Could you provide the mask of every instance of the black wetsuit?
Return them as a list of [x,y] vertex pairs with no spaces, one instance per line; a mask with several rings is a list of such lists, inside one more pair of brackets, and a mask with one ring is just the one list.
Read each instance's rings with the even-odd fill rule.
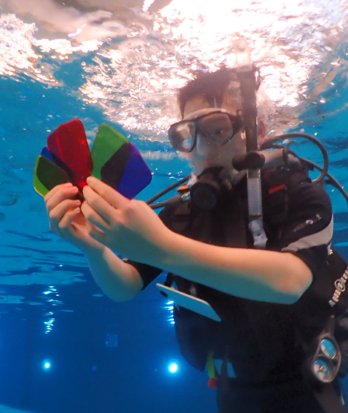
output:
[[[333,231],[333,223],[331,206],[328,196],[322,188],[311,183],[303,173],[290,174],[280,169],[266,173],[263,179],[265,228],[268,239],[266,249],[271,250],[289,252],[297,256],[307,264],[313,273],[314,282],[297,303],[290,305],[273,304],[238,298],[198,284],[194,284],[177,276],[173,277],[179,289],[205,299],[212,304],[224,321],[218,323],[181,308],[175,308],[175,316],[177,335],[181,350],[188,362],[200,369],[204,369],[208,353],[212,353],[214,358],[223,361],[223,367],[217,380],[217,393],[219,413],[323,413],[303,375],[303,363],[306,356],[301,341],[309,342],[321,330],[326,314],[316,305],[315,286],[328,255]],[[160,215],[165,224],[174,231],[195,239],[212,244],[235,247],[252,247],[252,237],[247,227],[247,200],[245,182],[241,182],[234,190],[230,192],[217,210],[204,212],[188,203],[166,207]],[[142,276],[145,288],[161,271],[143,264],[135,264]],[[233,370],[233,374],[226,374],[226,361]]]

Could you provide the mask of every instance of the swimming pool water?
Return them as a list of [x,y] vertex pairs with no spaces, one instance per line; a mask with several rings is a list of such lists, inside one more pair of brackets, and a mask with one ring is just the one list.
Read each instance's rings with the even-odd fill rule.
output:
[[[89,140],[94,137],[97,126],[103,122],[110,123],[126,133],[142,152],[154,173],[153,184],[141,194],[141,199],[147,199],[165,186],[189,172],[187,164],[170,149],[163,132],[176,114],[174,110],[174,88],[183,82],[197,63],[191,57],[184,61],[183,49],[175,52],[176,44],[188,49],[189,42],[180,43],[179,34],[173,33],[175,22],[158,13],[176,2],[153,2],[152,15],[138,2],[114,10],[107,1],[103,6],[111,14],[99,16],[97,6],[91,2],[53,2],[46,0],[42,7],[55,6],[61,11],[76,7],[79,13],[62,15],[73,22],[79,19],[82,39],[57,31],[49,32],[42,16],[20,9],[17,1],[0,2],[0,45],[8,50],[0,69],[0,398],[0,412],[85,413],[136,413],[144,411],[173,413],[178,412],[207,413],[215,410],[214,390],[208,389],[206,377],[192,369],[184,362],[178,351],[171,322],[171,307],[151,286],[132,303],[116,304],[103,296],[91,278],[82,255],[49,231],[43,203],[32,187],[32,176],[35,159],[50,132],[61,123],[77,116],[84,122]],[[293,110],[288,109],[283,96],[275,96],[264,116],[281,116],[289,128],[315,134],[327,146],[330,158],[330,172],[347,187],[348,178],[347,55],[339,30],[345,19],[340,16],[334,45],[325,37],[317,38],[318,44],[331,49],[330,53],[317,55],[318,67],[311,68],[313,76],[298,80],[296,91],[290,91],[281,77],[278,86],[299,98]],[[335,246],[348,258],[348,220],[346,202],[336,190],[327,187],[334,204],[336,222]],[[265,79],[285,70],[275,61],[261,62]],[[300,39],[301,30],[284,17],[284,26],[302,46],[308,42]],[[295,149],[319,161],[318,153],[311,147],[299,143]],[[282,63],[290,71],[303,64],[300,54]],[[223,61],[225,50],[211,47],[207,52]],[[281,39],[277,38],[275,25],[268,39],[280,48]],[[322,92],[314,94],[313,80],[324,81]],[[148,29],[167,22],[166,31]],[[179,364],[175,374],[168,370],[171,362]],[[146,46],[154,60],[144,60]],[[274,107],[275,101],[283,105],[278,114]],[[337,2],[345,13],[347,3]],[[99,37],[97,45],[89,43],[96,40],[89,33]],[[251,2],[251,7],[260,7],[261,2]],[[192,41],[194,52],[198,53],[198,45]],[[303,59],[309,58],[309,52],[303,51]],[[268,35],[261,33],[259,41]]]

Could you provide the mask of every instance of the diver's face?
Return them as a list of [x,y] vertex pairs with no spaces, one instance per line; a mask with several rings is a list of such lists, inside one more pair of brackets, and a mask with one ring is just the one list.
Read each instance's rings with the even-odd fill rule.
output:
[[[204,133],[204,130],[200,131],[198,130],[196,137],[196,143],[191,152],[187,155],[192,164],[194,170],[197,174],[201,173],[204,169],[215,166],[220,166],[232,169],[232,160],[235,155],[245,152],[245,143],[243,138],[241,132],[237,132],[231,139],[222,144],[219,140],[214,138],[209,132]],[[183,119],[196,119],[201,116],[220,109],[227,112],[232,115],[237,115],[237,108],[225,99],[220,107],[212,106],[202,97],[196,97],[187,102],[184,109]]]

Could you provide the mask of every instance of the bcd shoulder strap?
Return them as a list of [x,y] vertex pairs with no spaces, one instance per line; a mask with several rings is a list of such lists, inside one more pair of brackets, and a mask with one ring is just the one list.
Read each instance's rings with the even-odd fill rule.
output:
[[298,186],[301,182],[310,181],[307,170],[304,166],[300,167],[297,163],[293,165],[277,167],[278,168],[267,169],[263,171],[262,180],[263,211],[265,224],[278,226],[285,222],[288,212],[288,204],[289,196]]

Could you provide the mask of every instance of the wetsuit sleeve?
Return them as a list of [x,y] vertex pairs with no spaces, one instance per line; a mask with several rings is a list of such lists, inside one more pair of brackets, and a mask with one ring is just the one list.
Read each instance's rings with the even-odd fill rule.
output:
[[145,289],[162,271],[161,269],[145,264],[139,263],[132,261],[126,260],[127,262],[137,269],[142,279],[143,283],[143,288],[141,289]]
[[302,259],[312,271],[313,277],[318,273],[327,257],[333,237],[333,217],[330,199],[323,188],[308,181],[305,181],[298,184],[294,190],[289,194],[288,205],[288,214],[285,224],[282,229],[282,234],[280,242],[280,250],[286,252],[290,252]]

